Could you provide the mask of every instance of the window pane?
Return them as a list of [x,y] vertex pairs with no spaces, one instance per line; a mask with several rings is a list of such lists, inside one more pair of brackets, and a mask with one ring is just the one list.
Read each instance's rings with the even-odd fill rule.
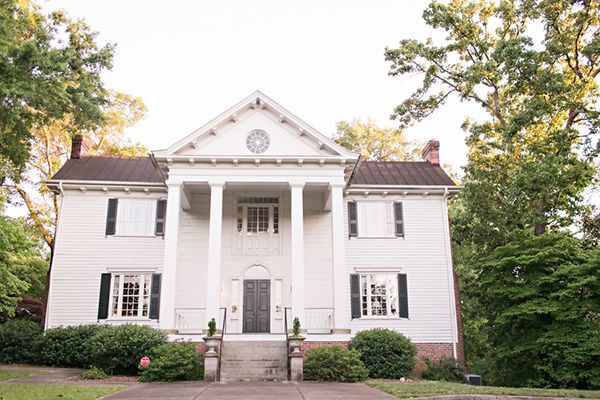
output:
[[113,318],[118,316],[119,291],[120,279],[120,275],[113,275],[113,280],[112,301],[112,310],[111,314]]
[[369,237],[386,237],[395,236],[394,227],[394,221],[393,208],[392,204],[385,202],[362,201],[357,203],[358,219],[358,231],[360,236]]
[[367,282],[368,278],[366,275],[362,275],[361,278],[361,303],[362,315],[364,316],[368,316],[369,303],[368,298]]
[[243,206],[239,205],[237,208],[237,230],[240,234],[242,232],[243,228]]
[[143,275],[143,292],[142,303],[141,316],[146,317],[148,316],[149,305],[150,291],[151,279],[151,275]]
[[273,209],[273,232],[276,234],[280,233],[279,232],[279,208],[278,206],[274,206]]
[[247,206],[247,232],[257,232],[258,230],[258,221],[257,223],[258,215],[258,207],[251,206]]
[[258,210],[258,231],[261,232],[268,232],[269,224],[269,208],[267,207],[259,207]]
[[117,211],[116,234],[128,236],[142,236],[154,234],[154,226],[156,211],[156,200],[152,199],[119,199],[119,204]]
[[387,288],[388,294],[388,299],[390,309],[390,313],[393,317],[398,315],[398,297],[397,282],[398,278],[397,275],[388,275],[388,284]]
[[387,275],[371,275],[370,278],[371,304],[372,316],[383,316],[387,315],[387,298],[386,287]]
[[138,316],[140,287],[139,282],[139,277],[135,275],[124,275],[122,298],[122,305],[121,316],[126,317]]

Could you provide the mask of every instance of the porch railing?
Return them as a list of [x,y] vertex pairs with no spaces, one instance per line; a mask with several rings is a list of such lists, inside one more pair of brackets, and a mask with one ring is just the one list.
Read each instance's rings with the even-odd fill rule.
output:
[[207,326],[206,315],[206,308],[178,308],[175,310],[176,320],[176,328],[179,332],[186,333],[184,332],[195,333],[201,333],[204,328],[205,330]]
[[306,328],[309,333],[329,333],[333,325],[333,308],[311,308],[307,307],[305,310],[306,320],[305,324]]

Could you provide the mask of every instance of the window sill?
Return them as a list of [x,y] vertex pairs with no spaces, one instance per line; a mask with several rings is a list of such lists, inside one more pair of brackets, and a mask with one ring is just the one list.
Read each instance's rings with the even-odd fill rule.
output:
[[354,318],[353,320],[358,320],[358,321],[362,320],[373,321],[371,320],[386,321],[393,321],[408,320],[411,318],[395,317],[384,317],[386,316],[378,317],[371,316],[371,317],[365,316],[367,317]]
[[163,236],[155,235],[121,235],[115,234],[117,235],[107,235],[107,237],[122,238],[163,238]]
[[369,239],[383,239],[387,240],[404,239],[404,236],[383,236],[379,237],[375,236],[371,237],[372,236],[357,236],[353,237],[350,237],[351,240],[352,238],[364,240],[364,239],[368,240]]
[[148,318],[149,317],[123,317],[119,318],[108,318],[100,321],[113,322],[145,322],[156,321],[156,320]]

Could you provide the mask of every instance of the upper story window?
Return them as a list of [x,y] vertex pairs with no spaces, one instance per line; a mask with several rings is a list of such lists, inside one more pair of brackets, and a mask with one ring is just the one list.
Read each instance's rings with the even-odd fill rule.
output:
[[367,201],[348,201],[348,219],[349,237],[356,237],[375,238],[398,237],[404,237],[404,227],[403,206],[401,202]]
[[269,254],[273,255],[280,254],[280,209],[279,198],[275,197],[239,197],[236,207],[236,234],[234,252],[248,255],[253,254]]
[[108,205],[105,235],[132,236],[151,236],[155,235],[160,236],[164,235],[166,207],[166,199],[158,199],[120,198],[122,199],[112,198],[108,200]]

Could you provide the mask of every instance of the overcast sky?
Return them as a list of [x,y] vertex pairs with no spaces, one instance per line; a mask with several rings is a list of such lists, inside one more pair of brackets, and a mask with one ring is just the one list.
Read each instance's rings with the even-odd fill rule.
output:
[[[141,97],[148,107],[146,118],[127,132],[132,138],[145,144],[152,150],[166,147],[205,123],[255,90],[260,90],[326,135],[331,136],[338,120],[373,117],[380,125],[395,126],[389,118],[394,108],[420,83],[420,77],[389,77],[383,54],[386,47],[394,47],[403,38],[444,37],[428,28],[420,17],[427,1],[378,0],[374,1],[283,1],[279,0],[229,1],[178,1],[106,0],[100,1],[46,0],[44,10],[65,9],[71,18],[83,18],[99,35],[100,43],[112,42],[117,45],[113,69],[103,75],[107,87]],[[409,137],[425,141],[433,137],[441,141],[441,161],[451,163],[456,172],[465,164],[466,149],[461,124],[467,116],[480,115],[478,107],[453,100],[422,123],[406,131]]]

